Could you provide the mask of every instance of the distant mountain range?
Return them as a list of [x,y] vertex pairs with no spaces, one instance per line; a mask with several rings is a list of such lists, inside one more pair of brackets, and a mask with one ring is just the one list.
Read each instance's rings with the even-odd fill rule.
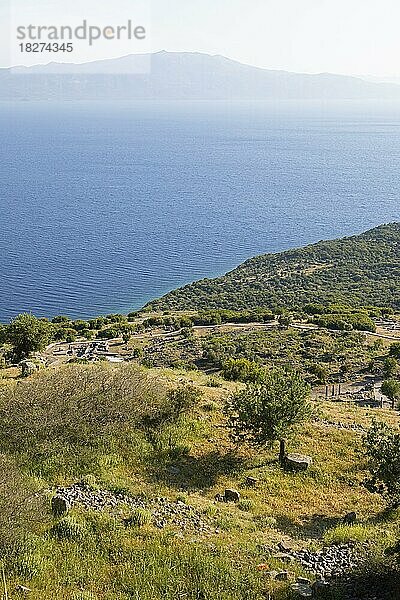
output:
[[202,280],[171,292],[162,298],[151,302],[147,307],[156,310],[171,310],[228,309],[238,310],[260,308],[274,309],[280,307],[299,309],[310,303],[329,304],[341,303],[355,307],[364,306],[386,306],[400,310],[400,222],[376,227],[360,235],[332,241],[323,241],[306,247],[275,254],[267,254],[250,259],[229,273],[219,278]]
[[[223,57],[197,53],[176,53],[161,52],[151,55],[131,55],[121,58],[76,65],[50,63],[42,66],[0,69],[0,100],[97,100],[126,101],[141,100],[176,101],[186,100],[197,101],[217,101],[222,100],[243,101],[294,100],[329,100],[400,99],[400,85],[367,81],[359,78],[325,73],[314,75],[264,69],[243,64]],[[133,74],[145,71],[150,64],[149,72],[142,74]]]

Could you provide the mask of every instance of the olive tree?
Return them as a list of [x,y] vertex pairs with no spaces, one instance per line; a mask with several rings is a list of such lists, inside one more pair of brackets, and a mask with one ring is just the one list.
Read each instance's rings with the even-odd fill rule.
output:
[[280,369],[276,369],[266,373],[264,381],[257,383],[248,383],[245,389],[238,391],[230,396],[226,405],[225,410],[233,437],[238,441],[246,441],[257,447],[261,447],[272,444],[276,441],[280,441],[280,461],[282,465],[285,458],[285,440],[294,429],[298,425],[309,419],[312,413],[312,408],[309,401],[310,387],[304,381],[299,374]]
[[375,421],[372,425],[364,439],[364,446],[368,459],[368,465],[371,476],[365,483],[366,486],[370,491],[381,494],[386,500],[389,505],[396,506],[400,506],[400,430],[391,427],[386,424]]
[[25,358],[33,352],[42,350],[50,341],[54,330],[52,324],[45,320],[36,317],[30,314],[21,314],[11,321],[7,329],[7,339],[13,345],[15,354],[17,359]]
[[393,379],[388,379],[383,382],[381,390],[383,395],[387,396],[392,403],[392,407],[394,410],[396,401],[400,402],[400,381]]

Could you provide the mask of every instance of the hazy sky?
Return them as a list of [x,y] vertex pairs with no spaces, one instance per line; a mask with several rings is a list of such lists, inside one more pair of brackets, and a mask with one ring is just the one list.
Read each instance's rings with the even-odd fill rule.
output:
[[[196,51],[221,54],[243,62],[268,68],[304,72],[327,72],[385,77],[400,77],[400,0],[146,0],[146,5],[151,7],[151,50]],[[84,18],[93,14],[100,14],[99,5],[104,4],[108,14],[124,4],[122,19],[129,14],[133,20],[144,0],[66,0],[1,0],[0,16],[3,30],[7,23],[7,3],[21,23],[26,12],[31,14],[33,5],[37,22],[45,20],[51,5],[52,12],[58,4],[63,20],[66,11],[77,18]],[[7,61],[3,34],[0,44],[0,65],[5,66]],[[119,15],[114,13],[113,17],[117,21]]]

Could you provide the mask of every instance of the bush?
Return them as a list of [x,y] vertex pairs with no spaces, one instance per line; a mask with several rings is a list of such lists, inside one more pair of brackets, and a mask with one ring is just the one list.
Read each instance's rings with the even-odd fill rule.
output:
[[52,536],[60,540],[81,541],[85,536],[87,532],[87,529],[85,524],[74,517],[69,515],[67,515],[52,527],[51,532]]
[[239,509],[245,512],[251,512],[254,507],[254,502],[250,499],[243,499],[239,502],[238,507]]
[[250,382],[253,383],[262,382],[265,377],[265,370],[256,363],[245,358],[236,359],[230,358],[224,363],[221,374],[227,381],[240,381],[244,383]]
[[372,529],[362,525],[344,525],[342,524],[326,532],[323,539],[325,544],[329,545],[334,544],[338,545],[353,542],[362,543],[371,539]]
[[386,500],[389,505],[396,507],[400,506],[400,431],[390,427],[383,423],[379,423],[375,421],[368,432],[364,439],[364,445],[369,462],[369,470],[372,477],[364,483],[371,492],[380,493]]
[[[51,462],[53,456],[59,459],[65,456],[70,461],[75,461],[77,457],[89,457],[90,453],[123,436],[131,437],[133,428],[139,428],[150,415],[161,412],[172,418],[171,411],[177,410],[163,385],[155,378],[147,374],[136,365],[122,365],[115,367],[104,364],[90,365],[68,365],[55,370],[44,370],[35,377],[0,389],[0,450],[25,453],[31,464],[41,464]],[[83,472],[87,472],[91,464],[87,464]]]
[[152,516],[150,511],[140,508],[136,508],[138,509],[133,510],[129,518],[124,521],[129,525],[137,527],[142,527],[151,523],[152,521]]
[[400,342],[396,342],[392,344],[391,344],[389,352],[390,356],[396,358],[396,359],[400,359]]

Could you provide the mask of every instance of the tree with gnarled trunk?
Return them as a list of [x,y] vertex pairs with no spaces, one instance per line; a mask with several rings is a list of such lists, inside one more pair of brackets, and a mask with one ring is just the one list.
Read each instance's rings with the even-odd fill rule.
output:
[[285,440],[293,431],[295,427],[309,419],[312,413],[312,408],[309,400],[310,388],[298,374],[280,369],[276,369],[266,373],[265,379],[262,383],[248,384],[244,390],[240,390],[230,396],[225,408],[233,438],[238,441],[246,441],[258,447],[262,447],[280,441],[280,461],[283,465],[286,453]]

